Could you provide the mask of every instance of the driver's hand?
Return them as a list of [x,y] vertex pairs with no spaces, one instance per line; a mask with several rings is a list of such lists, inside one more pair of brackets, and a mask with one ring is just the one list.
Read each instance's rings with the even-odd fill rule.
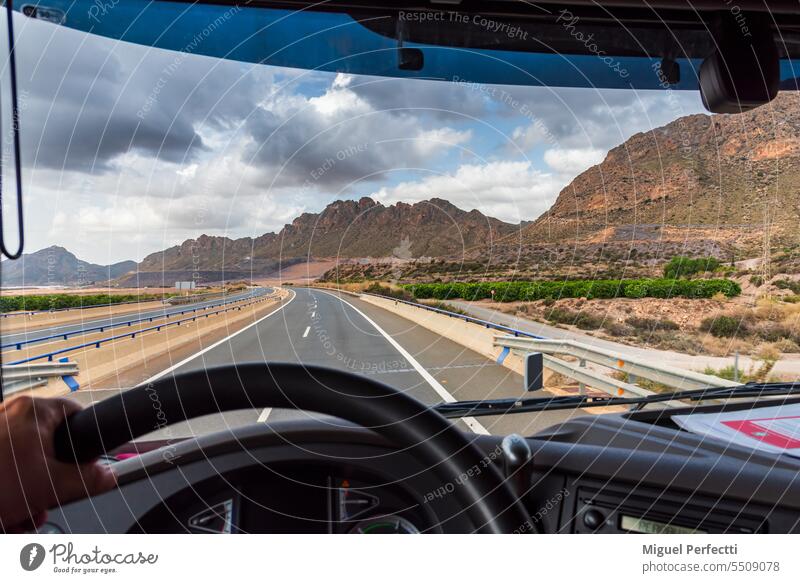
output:
[[113,488],[116,483],[112,470],[107,466],[94,462],[80,465],[58,462],[54,456],[54,432],[64,418],[82,408],[74,402],[66,399],[51,399],[20,396],[0,404],[0,530],[7,532],[21,531],[36,528],[44,522],[48,508],[76,499],[101,493]]

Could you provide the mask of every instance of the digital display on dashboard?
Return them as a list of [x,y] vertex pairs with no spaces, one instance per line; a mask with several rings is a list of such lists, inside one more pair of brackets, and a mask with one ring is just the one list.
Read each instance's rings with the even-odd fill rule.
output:
[[705,534],[706,531],[643,519],[636,517],[622,515],[620,521],[620,529],[632,532],[650,534]]

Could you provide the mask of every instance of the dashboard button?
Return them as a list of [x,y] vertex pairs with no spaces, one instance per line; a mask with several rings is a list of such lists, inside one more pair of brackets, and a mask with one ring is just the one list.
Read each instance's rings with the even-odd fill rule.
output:
[[603,514],[599,511],[595,509],[589,509],[584,513],[583,520],[584,525],[588,528],[592,530],[596,530],[602,526],[605,520]]

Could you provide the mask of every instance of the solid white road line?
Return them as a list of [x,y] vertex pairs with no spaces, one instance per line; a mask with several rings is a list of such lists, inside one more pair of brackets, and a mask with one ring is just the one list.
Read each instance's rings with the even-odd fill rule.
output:
[[302,336],[304,338],[306,338],[308,335],[310,331],[310,326],[307,326]]
[[281,310],[294,300],[296,296],[296,292],[289,290],[292,294],[289,300],[282,304],[277,308],[254,322],[190,356],[151,377],[138,385],[146,385],[172,372],[178,368],[208,352],[247,330],[257,325],[264,320]]
[[[393,338],[376,323],[364,313],[349,302],[336,295],[321,290],[320,291],[338,299],[349,306],[364,318],[399,352],[426,381],[441,398],[446,402],[455,402],[456,400],[418,361]],[[475,434],[490,435],[489,431],[473,417],[466,417],[461,419]]]
[[257,422],[260,423],[266,422],[268,418],[272,411],[272,408],[265,408],[258,417]]

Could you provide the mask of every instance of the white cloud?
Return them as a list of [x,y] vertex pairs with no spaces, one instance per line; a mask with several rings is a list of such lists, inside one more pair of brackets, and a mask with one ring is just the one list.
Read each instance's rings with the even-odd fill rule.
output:
[[[357,197],[371,190],[385,203],[442,197],[465,209],[473,208],[512,222],[536,218],[551,205],[561,188],[635,131],[645,131],[702,108],[696,94],[513,87],[501,87],[526,109],[510,106],[464,86],[444,82],[330,74],[245,65],[186,54],[179,69],[165,76],[165,68],[175,61],[175,53],[130,45],[27,19],[19,30],[19,61],[38,64],[20,79],[29,106],[23,111],[23,162],[26,166],[27,251],[59,243],[91,262],[137,258],[201,233],[239,237],[276,231],[302,211],[317,212],[335,198]],[[525,152],[537,149],[533,162],[505,162],[502,157],[520,152],[493,142],[487,127],[502,127]],[[424,167],[431,170],[397,185],[394,168]],[[469,158],[447,155],[467,144],[475,155]]]
[[545,151],[544,156],[544,161],[554,170],[559,173],[574,176],[601,162],[604,158],[606,154],[605,150],[597,148],[553,148]]
[[190,164],[190,165],[180,168],[175,173],[181,178],[183,182],[187,182],[195,177],[197,172],[198,166],[197,164]]
[[535,170],[529,162],[516,162],[503,161],[477,165],[461,165],[454,173],[430,175],[413,182],[404,182],[392,187],[384,187],[370,195],[386,205],[400,201],[415,202],[436,197],[445,199],[465,210],[476,208],[485,214],[513,223],[536,218],[550,207],[563,184],[561,177]]
[[423,154],[431,154],[440,150],[449,148],[467,143],[471,140],[473,135],[471,130],[459,131],[449,127],[444,127],[431,130],[421,131],[417,134],[415,144],[419,152]]
[[309,99],[308,102],[317,112],[325,116],[350,115],[354,115],[367,112],[371,109],[368,103],[361,99],[355,92],[351,91],[348,87],[351,83],[352,79],[349,75],[338,74],[334,79],[330,87],[323,95]]
[[541,144],[552,144],[555,140],[544,123],[539,120],[526,126],[519,126],[514,129],[512,133],[511,138],[515,145],[523,151],[527,151]]

